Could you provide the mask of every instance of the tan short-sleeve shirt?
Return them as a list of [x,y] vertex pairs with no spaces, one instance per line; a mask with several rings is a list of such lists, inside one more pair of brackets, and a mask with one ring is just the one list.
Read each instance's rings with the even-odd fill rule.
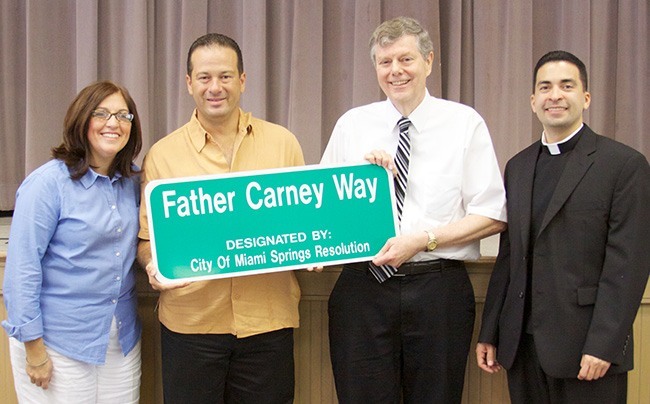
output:
[[[240,338],[284,328],[294,328],[299,326],[298,304],[300,299],[300,289],[292,270],[273,273],[196,282],[182,288],[160,292],[159,319],[170,330],[181,333],[233,334]],[[143,191],[148,182],[157,179],[214,174],[304,165],[304,160],[301,148],[295,136],[284,127],[252,117],[250,113],[240,112],[239,129],[235,142],[231,167],[218,145],[210,140],[210,136],[201,126],[194,111],[189,122],[153,145],[145,157],[143,165]],[[139,238],[149,241],[149,232],[144,198],[141,205]]]

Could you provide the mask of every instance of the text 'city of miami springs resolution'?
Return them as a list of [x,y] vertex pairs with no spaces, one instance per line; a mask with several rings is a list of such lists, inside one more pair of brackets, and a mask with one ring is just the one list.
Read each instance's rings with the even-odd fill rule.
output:
[[396,222],[393,209],[394,203],[392,174],[382,167],[365,163],[328,167],[319,165],[151,181],[145,189],[153,260],[158,269],[158,279],[163,282],[180,280],[191,281],[237,276],[369,260],[381,249],[387,239],[396,235]]

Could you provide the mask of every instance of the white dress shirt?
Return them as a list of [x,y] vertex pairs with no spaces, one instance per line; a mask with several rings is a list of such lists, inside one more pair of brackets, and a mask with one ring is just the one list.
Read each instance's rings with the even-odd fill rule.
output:
[[[506,222],[505,190],[487,126],[481,116],[472,108],[458,103],[433,97],[427,92],[423,101],[408,117],[411,121],[409,132],[411,143],[410,162],[406,195],[402,216],[401,233],[407,233],[428,230],[458,221],[470,213]],[[364,155],[373,150],[384,150],[394,156],[397,148],[399,133],[397,123],[401,115],[390,101],[386,100],[351,109],[339,118],[322,158],[321,164],[338,164],[364,161]],[[480,255],[479,240],[465,245],[439,248],[432,252],[422,252],[415,255],[411,261],[442,258],[464,260],[478,259]]]

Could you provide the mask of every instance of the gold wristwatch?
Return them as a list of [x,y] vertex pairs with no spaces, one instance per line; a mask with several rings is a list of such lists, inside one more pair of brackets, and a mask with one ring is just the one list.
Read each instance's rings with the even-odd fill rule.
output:
[[426,230],[425,231],[428,236],[427,246],[426,247],[426,251],[431,251],[435,250],[438,244],[438,242],[434,233],[430,231]]

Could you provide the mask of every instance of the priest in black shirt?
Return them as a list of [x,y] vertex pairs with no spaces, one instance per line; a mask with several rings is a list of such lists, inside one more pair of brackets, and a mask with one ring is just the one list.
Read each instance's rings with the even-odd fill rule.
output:
[[650,238],[646,228],[650,220],[650,166],[642,154],[618,142],[594,133],[583,121],[583,111],[589,107],[591,96],[587,89],[587,74],[585,66],[576,56],[564,51],[554,51],[542,56],[535,68],[531,108],[543,125],[542,138],[509,160],[505,170],[508,216],[508,230],[501,235],[499,253],[488,289],[476,353],[479,367],[490,373],[507,368],[510,397],[513,403],[626,403],[627,372],[633,368],[632,326],[650,273]]

